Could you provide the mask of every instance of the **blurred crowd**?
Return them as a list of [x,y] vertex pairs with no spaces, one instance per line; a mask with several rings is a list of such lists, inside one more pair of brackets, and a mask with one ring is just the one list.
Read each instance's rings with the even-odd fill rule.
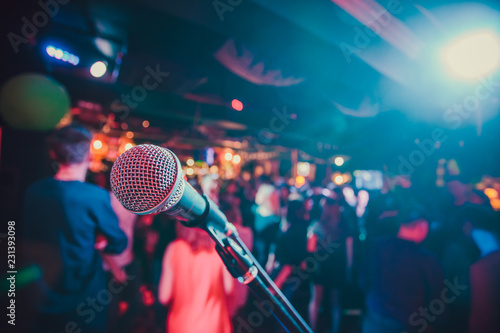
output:
[[[386,178],[382,188],[375,190],[356,189],[347,184],[340,186],[334,184],[289,186],[284,178],[264,176],[251,179],[240,177],[226,181],[207,175],[187,180],[194,188],[214,201],[236,227],[242,239],[293,305],[315,332],[332,332],[395,333],[410,332],[499,333],[500,327],[500,222],[487,197],[458,175],[446,175],[444,187],[428,188],[425,193],[415,191],[409,179],[402,177]],[[272,315],[270,310],[255,299],[245,286],[233,279],[226,270],[207,234],[198,229],[184,227],[166,214],[137,216],[124,209],[110,191],[111,205],[123,235],[111,230],[96,239],[95,248],[102,251],[102,267],[109,279],[122,287],[119,292],[111,293],[104,318],[109,332],[284,332]],[[92,176],[92,182],[108,190],[109,181],[103,173]],[[127,244],[112,241],[126,236]]]
[[[237,228],[240,236],[286,296],[315,332],[480,332],[494,332],[498,324],[498,289],[500,273],[498,262],[485,267],[493,256],[499,257],[499,221],[486,196],[456,175],[447,177],[445,187],[420,197],[412,191],[411,182],[406,178],[388,179],[383,189],[370,191],[354,189],[348,185],[304,186],[300,188],[288,186],[284,180],[264,176],[246,181],[242,179],[218,180],[209,175],[199,183],[196,179],[189,180],[193,187],[213,200]],[[248,316],[256,309],[255,301],[244,285],[234,284],[229,288],[231,276],[211,274],[219,289],[208,283],[203,290],[198,290],[200,282],[197,277],[217,267],[225,272],[213,245],[203,231],[181,227],[165,215],[143,217],[137,221],[135,240],[136,259],[140,265],[143,284],[151,293],[157,304],[158,325],[162,326],[168,315],[168,332],[196,331],[211,324],[215,325],[213,332],[238,332],[283,332],[271,316],[265,317],[263,324]],[[219,307],[209,310],[206,305],[210,297],[209,290],[219,290]],[[182,244],[191,246],[186,253],[172,255]],[[174,303],[190,310],[176,316]],[[182,324],[202,317],[195,327]],[[181,285],[173,284],[171,275],[176,276]],[[166,288],[171,290],[169,296],[161,296]],[[166,312],[162,304],[174,306]],[[188,294],[184,288],[192,289]]]

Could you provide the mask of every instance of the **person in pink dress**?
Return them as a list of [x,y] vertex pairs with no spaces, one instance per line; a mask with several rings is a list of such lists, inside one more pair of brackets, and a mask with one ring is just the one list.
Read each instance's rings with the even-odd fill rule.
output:
[[206,232],[196,228],[187,228],[179,225],[177,232],[178,238],[167,247],[164,255],[158,297],[161,303],[169,306],[169,312],[167,322],[167,332],[172,333],[200,332],[209,333],[230,333],[232,329],[226,298],[231,293],[233,286],[233,278],[223,264],[215,249],[215,245]]

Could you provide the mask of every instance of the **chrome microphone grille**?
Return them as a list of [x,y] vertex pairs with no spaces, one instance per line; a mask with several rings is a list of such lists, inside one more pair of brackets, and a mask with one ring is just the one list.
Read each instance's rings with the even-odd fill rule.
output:
[[114,164],[111,171],[111,189],[117,198],[125,208],[132,212],[139,214],[144,214],[167,210],[179,200],[183,193],[184,185],[180,163],[175,155],[168,149],[152,145],[145,144],[133,147],[121,154]]

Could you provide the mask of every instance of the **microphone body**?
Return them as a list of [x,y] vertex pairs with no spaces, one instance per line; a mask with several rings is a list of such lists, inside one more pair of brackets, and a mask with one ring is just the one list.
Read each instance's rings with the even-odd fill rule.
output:
[[114,164],[111,171],[111,187],[114,194],[125,208],[135,214],[142,215],[163,212],[180,220],[185,226],[192,227],[201,226],[204,222],[222,233],[235,232],[234,226],[228,222],[225,216],[213,201],[201,195],[184,179],[180,161],[169,149],[146,144],[133,147],[121,154]]
[[181,221],[186,227],[198,227],[204,220],[214,226],[219,231],[225,234],[230,230],[235,231],[233,226],[228,222],[226,216],[222,213],[217,205],[213,201],[206,197],[201,195],[188,183],[183,179],[185,183],[184,188],[184,193],[177,204],[164,212],[169,215],[174,217]]

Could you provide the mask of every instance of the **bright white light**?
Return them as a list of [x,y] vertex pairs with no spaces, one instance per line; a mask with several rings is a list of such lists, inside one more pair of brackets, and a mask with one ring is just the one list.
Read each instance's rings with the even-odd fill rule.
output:
[[56,49],[54,53],[54,57],[59,60],[62,59],[62,58],[64,54],[62,50],[60,49]]
[[233,160],[234,163],[237,164],[241,162],[241,157],[238,155],[234,155],[232,160]]
[[131,149],[134,145],[131,143],[127,143],[124,148],[126,149],[124,150],[128,150]]
[[227,161],[231,161],[233,157],[232,153],[228,152],[227,152],[224,157],[225,157],[226,162]]
[[56,49],[52,46],[48,46],[46,49],[47,54],[51,57],[54,57],[55,55]]
[[191,168],[187,168],[186,170],[186,174],[189,175],[193,175],[194,174],[194,170]]
[[307,162],[298,162],[297,165],[297,173],[298,175],[306,177],[309,176],[310,170],[310,164]]
[[102,147],[103,146],[101,141],[99,140],[95,140],[93,143],[93,147],[97,150],[101,149]]
[[91,75],[97,78],[101,77],[105,74],[107,70],[107,66],[104,62],[100,61],[96,62],[91,66],[90,71]]
[[461,77],[472,79],[492,73],[498,67],[500,59],[500,39],[495,33],[488,31],[481,31],[468,34],[452,42],[452,44],[445,48],[443,53],[444,59],[450,71]]
[[194,159],[191,158],[187,160],[186,163],[188,166],[193,166],[195,162]]
[[340,156],[339,156],[335,158],[334,161],[335,165],[340,166],[342,166],[344,163],[344,158]]

